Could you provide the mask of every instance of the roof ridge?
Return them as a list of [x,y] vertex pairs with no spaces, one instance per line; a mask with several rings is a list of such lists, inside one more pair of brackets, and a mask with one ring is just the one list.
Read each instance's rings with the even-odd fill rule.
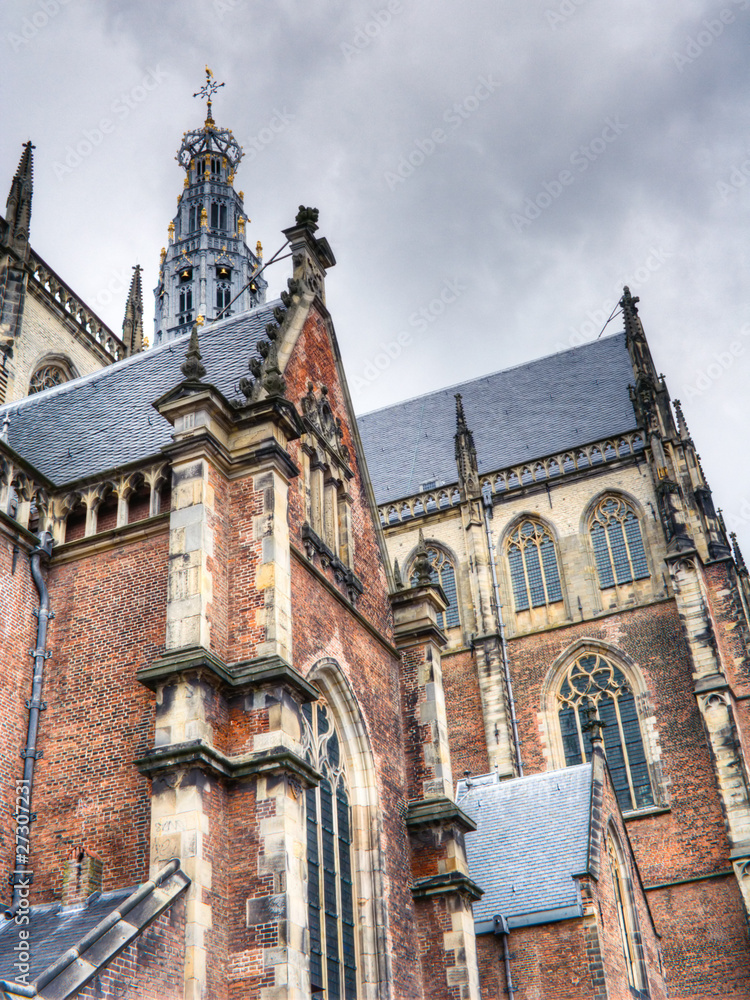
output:
[[512,372],[529,367],[547,359],[589,348],[595,344],[612,340],[618,337],[624,337],[624,331],[619,331],[585,343],[561,350],[552,352],[515,365],[490,372],[460,382],[447,385],[397,401],[357,415],[357,420],[397,407],[445,392],[456,390],[493,378],[498,375]]
[[[93,384],[100,379],[106,378],[114,371],[119,372],[134,364],[143,362],[167,351],[174,353],[174,345],[188,341],[192,333],[188,332],[159,345],[132,355],[96,371],[67,381],[42,392],[32,394],[0,406],[0,413],[16,413],[37,402],[59,396],[87,384]],[[281,299],[275,299],[270,302],[222,320],[206,324],[199,335],[202,337],[209,332],[213,334],[221,331],[226,325],[235,322],[242,317],[260,313],[273,308]]]

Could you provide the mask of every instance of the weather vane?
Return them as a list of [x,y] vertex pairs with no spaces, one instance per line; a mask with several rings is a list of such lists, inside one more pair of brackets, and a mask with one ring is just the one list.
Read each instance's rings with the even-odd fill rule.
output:
[[192,96],[196,97],[200,96],[207,100],[207,122],[212,120],[212,104],[211,99],[218,89],[226,84],[216,82],[213,73],[210,68],[206,65],[205,69],[206,77],[206,83]]

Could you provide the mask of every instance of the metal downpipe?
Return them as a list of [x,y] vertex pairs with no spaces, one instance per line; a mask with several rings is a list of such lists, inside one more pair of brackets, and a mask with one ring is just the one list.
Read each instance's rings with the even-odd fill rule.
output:
[[29,712],[26,746],[20,753],[24,761],[23,778],[16,791],[15,836],[15,863],[10,878],[13,889],[11,904],[5,914],[6,918],[15,917],[21,903],[22,889],[26,889],[26,899],[31,881],[31,874],[28,866],[30,850],[30,830],[33,819],[32,808],[33,779],[36,761],[42,754],[36,749],[40,714],[46,707],[42,700],[45,661],[49,656],[46,647],[48,621],[55,617],[50,607],[48,590],[41,571],[42,558],[48,559],[51,555],[53,541],[50,533],[45,531],[39,534],[38,544],[32,551],[30,557],[31,573],[40,598],[40,606],[34,613],[38,619],[36,645],[30,652],[34,660],[31,698],[25,702]]
[[506,918],[501,915],[495,915],[493,919],[494,921],[494,935],[502,937],[503,944],[503,952],[507,993],[510,1000],[514,1000],[515,994],[515,989],[513,983],[511,970],[509,944],[509,936],[510,930]]
[[489,518],[489,509],[492,504],[490,497],[483,495],[484,520],[493,586],[496,616],[500,638],[501,651],[506,689],[508,700],[511,724],[513,744],[518,776],[522,778],[524,773],[520,749],[520,741],[518,731],[518,726],[507,649],[500,597]]

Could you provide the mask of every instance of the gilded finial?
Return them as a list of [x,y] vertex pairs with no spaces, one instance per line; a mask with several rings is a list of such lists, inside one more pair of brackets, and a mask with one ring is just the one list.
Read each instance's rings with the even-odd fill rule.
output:
[[170,221],[168,225],[168,238],[170,243],[172,243],[174,239],[175,227],[174,222]]
[[165,261],[167,253],[166,248],[162,246],[160,254],[160,261],[161,265],[163,265]]
[[207,103],[206,125],[213,124],[212,109],[212,104],[211,99],[218,89],[226,84],[216,82],[213,73],[206,64],[205,70],[206,76],[206,83],[192,96],[197,97],[199,96],[206,99]]
[[242,215],[238,219],[237,228],[240,236],[244,236],[245,230],[245,219]]
[[260,261],[263,257],[263,248],[260,240],[258,240],[256,244],[256,255]]
[[200,228],[208,228],[208,219],[206,207],[202,205],[200,215]]
[[238,193],[239,200],[244,202],[244,191],[240,190]]
[[200,326],[204,325],[205,321],[205,317],[204,316],[199,314],[196,319],[196,325]]

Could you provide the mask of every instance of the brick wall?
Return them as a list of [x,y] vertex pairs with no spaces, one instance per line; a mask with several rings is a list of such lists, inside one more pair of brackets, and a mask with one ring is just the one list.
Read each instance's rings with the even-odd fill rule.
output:
[[47,901],[61,893],[64,862],[75,847],[85,847],[104,860],[104,890],[142,882],[147,876],[150,804],[149,784],[132,762],[147,751],[153,739],[153,696],[136,679],[136,669],[152,662],[163,650],[165,624],[167,543],[166,534],[148,540],[134,542],[52,568],[50,575],[50,599],[55,616],[50,633],[51,658],[46,665],[45,699],[49,708],[42,714],[39,745],[44,755],[37,765],[36,809],[40,817],[34,837],[32,862],[36,901]]

